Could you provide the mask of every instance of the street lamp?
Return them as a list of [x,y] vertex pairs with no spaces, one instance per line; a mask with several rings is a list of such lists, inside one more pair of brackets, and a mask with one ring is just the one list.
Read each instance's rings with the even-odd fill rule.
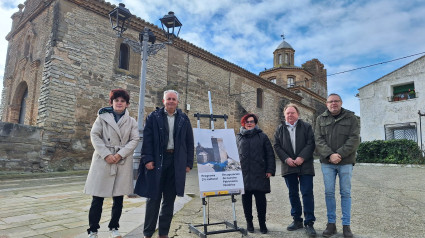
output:
[[[169,40],[165,42],[155,44],[156,37],[152,31],[148,28],[144,27],[143,31],[139,33],[139,42],[123,37],[122,34],[127,28],[128,23],[132,15],[123,3],[119,3],[119,6],[112,10],[109,14],[112,29],[117,31],[117,36],[124,38],[123,42],[129,45],[136,53],[141,53],[142,63],[139,97],[138,119],[139,139],[139,143],[135,150],[134,155],[133,171],[134,181],[137,179],[137,171],[140,163],[143,138],[143,133],[144,127],[143,123],[144,115],[144,104],[146,81],[147,60],[148,56],[156,54],[160,49],[164,49],[166,44],[172,44],[174,39],[178,36],[182,25],[173,12],[170,11],[167,15],[160,19],[165,36]],[[175,28],[178,28],[177,34],[175,34]],[[148,44],[149,41],[152,44]]]
[[[421,113],[421,112],[419,109],[418,111],[420,126],[420,137],[421,141],[420,139],[421,146],[421,150],[423,150],[422,135],[422,129],[421,122],[421,118],[425,116],[425,113]],[[424,151],[421,152],[424,153]]]

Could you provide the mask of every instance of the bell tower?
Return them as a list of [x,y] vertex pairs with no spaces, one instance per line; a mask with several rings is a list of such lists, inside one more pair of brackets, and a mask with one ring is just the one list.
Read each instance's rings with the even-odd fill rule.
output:
[[273,66],[274,68],[282,66],[294,66],[294,57],[295,51],[290,44],[285,41],[285,37],[283,33],[281,36],[283,40],[281,44],[277,47],[275,51],[273,52],[274,56]]

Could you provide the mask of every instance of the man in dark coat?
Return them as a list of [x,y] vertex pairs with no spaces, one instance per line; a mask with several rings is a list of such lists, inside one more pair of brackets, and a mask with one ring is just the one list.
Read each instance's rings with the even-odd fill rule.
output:
[[[155,231],[159,213],[159,237],[164,238],[168,236],[174,208],[174,203],[176,196],[184,196],[184,192],[186,173],[192,170],[194,154],[194,143],[192,127],[188,117],[179,109],[177,109],[178,101],[178,93],[173,90],[168,90],[164,92],[163,103],[164,107],[158,108],[147,117],[143,135],[142,157],[139,169],[139,174],[134,193],[147,198],[144,228],[144,237],[151,237]],[[163,200],[160,215],[159,210],[162,198]]]
[[300,189],[303,198],[304,214],[304,224],[307,235],[312,236],[317,236],[313,225],[315,220],[314,211],[313,176],[315,175],[313,161],[313,154],[315,147],[315,143],[313,130],[310,124],[299,119],[299,110],[295,104],[288,104],[284,109],[285,122],[278,126],[275,135],[275,142],[274,147],[276,152],[282,163],[282,175],[285,179],[289,192],[289,197],[291,205],[291,214],[293,221],[286,229],[291,231],[303,228],[302,210],[299,194]]

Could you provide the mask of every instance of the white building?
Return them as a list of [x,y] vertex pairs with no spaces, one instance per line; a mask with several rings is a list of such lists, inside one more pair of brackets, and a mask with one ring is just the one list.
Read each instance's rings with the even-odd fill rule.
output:
[[[420,117],[418,111],[425,115],[425,55],[406,65],[360,88],[358,96],[360,100],[361,130],[361,137],[362,141],[401,139],[408,139],[417,141],[419,146],[424,146],[425,138],[425,116]],[[419,130],[422,126],[422,132]]]

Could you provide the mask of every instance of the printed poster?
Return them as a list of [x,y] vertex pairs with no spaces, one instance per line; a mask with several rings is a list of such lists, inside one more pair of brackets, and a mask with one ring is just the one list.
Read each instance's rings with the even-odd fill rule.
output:
[[194,128],[195,152],[197,162],[199,186],[201,197],[229,194],[244,194],[244,187],[242,173],[239,156],[236,143],[236,138],[233,129],[217,129],[213,131],[209,129],[202,129]]

